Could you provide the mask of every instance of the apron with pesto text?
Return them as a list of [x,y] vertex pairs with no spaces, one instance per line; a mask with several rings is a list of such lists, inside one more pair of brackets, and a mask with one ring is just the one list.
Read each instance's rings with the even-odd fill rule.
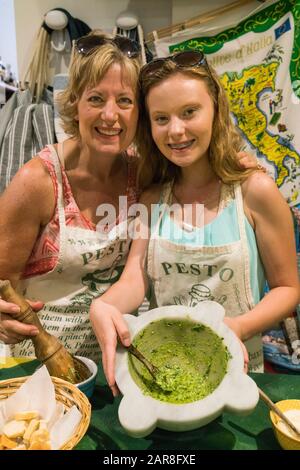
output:
[[[163,208],[159,215],[157,222],[152,230],[148,253],[148,274],[152,282],[153,292],[153,307],[177,304],[194,307],[200,302],[206,300],[213,300],[222,304],[226,312],[226,316],[233,317],[240,315],[250,310],[254,305],[250,282],[250,262],[247,241],[241,188],[239,184],[234,184],[234,190],[237,212],[240,240],[224,245],[212,246],[176,243],[160,236],[160,225],[167,207],[171,204],[172,196],[172,185],[168,184],[164,189],[161,200]],[[263,357],[261,336],[257,335],[245,342],[249,355],[249,371],[263,372]]]

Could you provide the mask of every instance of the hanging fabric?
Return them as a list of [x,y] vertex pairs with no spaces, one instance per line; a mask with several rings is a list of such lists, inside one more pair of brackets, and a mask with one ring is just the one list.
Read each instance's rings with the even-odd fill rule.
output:
[[18,170],[44,147],[48,144],[55,142],[54,127],[53,102],[53,97],[51,91],[45,90],[40,103],[32,103],[32,96],[29,90],[16,92],[2,109],[0,112],[0,194],[4,190]]
[[[91,31],[91,28],[85,23],[81,20],[73,17],[68,11],[62,8],[56,8],[52,10],[49,11],[59,11],[65,14],[67,18],[67,23],[66,28],[68,31],[71,41],[75,40],[87,34]],[[55,30],[51,28],[50,28],[44,20],[42,27],[46,30],[48,34],[50,34]]]

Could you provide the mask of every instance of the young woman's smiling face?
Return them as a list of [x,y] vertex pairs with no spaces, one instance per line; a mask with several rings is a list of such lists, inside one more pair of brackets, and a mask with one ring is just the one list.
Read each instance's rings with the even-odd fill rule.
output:
[[77,107],[78,111],[79,130],[82,143],[88,147],[93,151],[108,155],[114,156],[124,151],[133,141],[136,131],[138,114],[138,110],[135,93],[132,86],[124,73],[123,74],[119,63],[111,66],[101,81],[93,88],[84,90]]
[[152,88],[149,92],[147,98],[147,105],[149,113],[153,138],[158,148],[165,157],[178,166],[185,167],[200,163],[202,159],[208,160],[208,151],[211,139],[214,114],[214,104],[205,84],[201,79],[192,78],[179,72],[163,81]]

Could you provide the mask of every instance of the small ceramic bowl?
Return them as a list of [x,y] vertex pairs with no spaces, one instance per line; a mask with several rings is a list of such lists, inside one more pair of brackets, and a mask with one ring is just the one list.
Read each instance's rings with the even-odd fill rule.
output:
[[94,361],[88,358],[80,356],[75,356],[79,359],[88,367],[91,373],[91,376],[86,380],[75,385],[89,398],[93,395],[93,394],[96,381],[97,372],[98,370],[97,366]]
[[[281,447],[286,450],[300,450],[300,439],[294,438],[287,434],[279,427],[278,423],[281,419],[272,411],[270,411],[270,416],[274,433],[277,440]],[[290,410],[300,410],[300,400],[292,399],[288,400],[283,400],[276,403],[277,407],[283,412]]]
[[163,402],[143,393],[133,379],[129,370],[128,353],[124,348],[118,346],[116,358],[116,382],[123,395],[119,408],[119,419],[126,432],[135,437],[143,437],[151,433],[156,426],[163,429],[174,431],[181,431],[192,430],[205,425],[219,416],[225,410],[246,415],[255,408],[259,398],[258,390],[254,381],[243,372],[244,362],[242,349],[238,339],[223,321],[225,310],[220,304],[212,301],[203,301],[197,307],[173,306],[167,306],[151,310],[137,317],[130,315],[125,316],[132,339],[150,323],[163,318],[174,319],[187,319],[204,324],[210,328],[223,339],[223,343],[228,349],[231,356],[225,375],[217,388],[210,394],[201,400],[184,404],[176,404]]

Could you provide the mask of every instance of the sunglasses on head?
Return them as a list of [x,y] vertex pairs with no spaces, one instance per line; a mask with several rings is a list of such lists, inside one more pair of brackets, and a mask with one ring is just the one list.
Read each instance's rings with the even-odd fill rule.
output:
[[80,37],[75,43],[75,48],[78,53],[84,55],[88,55],[93,52],[97,48],[102,46],[106,44],[112,44],[116,46],[123,54],[129,58],[137,58],[140,52],[140,47],[138,43],[128,38],[121,36],[117,36],[113,38],[107,38],[102,36],[94,35]]
[[203,52],[199,51],[183,51],[167,57],[155,59],[142,67],[140,74],[140,78],[141,82],[148,76],[155,73],[162,67],[165,62],[169,60],[176,64],[177,67],[182,68],[200,66],[204,66],[207,70],[212,78],[210,70],[207,61]]

